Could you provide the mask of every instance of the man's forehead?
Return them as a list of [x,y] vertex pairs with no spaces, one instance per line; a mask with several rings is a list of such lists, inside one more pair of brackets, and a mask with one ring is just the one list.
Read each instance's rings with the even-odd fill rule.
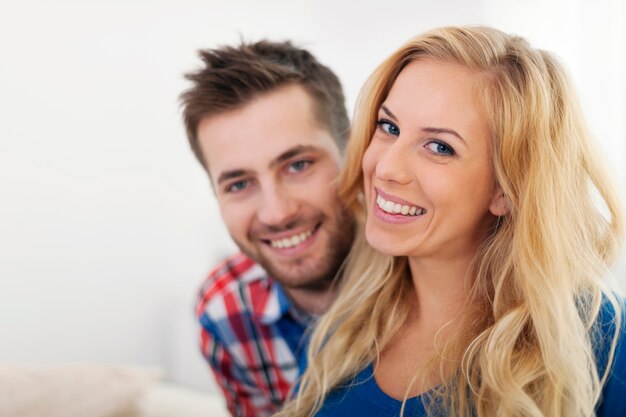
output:
[[300,86],[290,86],[262,96],[244,107],[203,119],[198,126],[198,135],[201,147],[211,175],[214,179],[221,171],[239,169],[261,169],[286,152],[295,148],[317,148],[321,152],[337,153],[338,149],[328,130],[321,126],[316,116],[310,95]]

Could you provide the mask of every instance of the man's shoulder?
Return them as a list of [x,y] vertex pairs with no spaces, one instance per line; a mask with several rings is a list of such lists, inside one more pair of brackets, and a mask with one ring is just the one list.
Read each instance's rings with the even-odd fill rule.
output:
[[233,298],[240,298],[241,292],[246,292],[246,288],[252,286],[269,288],[269,276],[262,266],[244,254],[239,253],[230,256],[218,264],[209,274],[201,286],[198,295],[196,307],[196,314],[199,316],[209,309],[211,304],[223,304],[228,302],[227,300]]

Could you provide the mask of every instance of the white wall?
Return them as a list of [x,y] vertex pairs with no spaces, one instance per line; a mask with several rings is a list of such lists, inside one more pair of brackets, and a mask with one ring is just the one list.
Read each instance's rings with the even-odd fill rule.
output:
[[407,38],[429,28],[442,25],[487,23],[528,36],[535,44],[557,51],[574,70],[593,125],[616,163],[625,161],[626,88],[624,84],[624,10],[618,0],[606,1],[606,5],[590,6],[583,1],[528,2],[523,8],[512,0],[418,2],[414,1],[361,2],[317,1],[100,1],[17,1],[0,3],[0,285],[0,362],[37,364],[76,361],[130,362],[164,367],[171,379],[198,387],[208,387],[208,374],[197,351],[192,308],[196,287],[214,262],[234,249],[223,227],[206,178],[187,147],[176,97],[186,86],[181,74],[198,66],[195,49],[244,40],[291,38],[310,49],[341,75],[351,109],[364,79],[383,58]]

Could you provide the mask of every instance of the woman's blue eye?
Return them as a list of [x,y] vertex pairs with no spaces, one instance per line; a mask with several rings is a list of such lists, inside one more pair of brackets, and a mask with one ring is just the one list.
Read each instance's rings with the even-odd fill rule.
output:
[[288,170],[291,172],[300,172],[304,170],[311,165],[311,161],[305,160],[299,160],[301,161],[297,161],[290,164]]
[[455,153],[453,149],[448,145],[442,142],[436,141],[430,141],[426,146],[429,150],[435,154],[440,155],[446,155],[451,156],[455,155]]
[[236,193],[241,191],[247,188],[248,184],[248,180],[241,180],[235,182],[231,184],[226,188],[226,192],[229,193]]
[[394,124],[388,120],[384,119],[382,119],[377,121],[377,124],[382,131],[388,134],[396,136],[399,136],[400,132],[399,128]]

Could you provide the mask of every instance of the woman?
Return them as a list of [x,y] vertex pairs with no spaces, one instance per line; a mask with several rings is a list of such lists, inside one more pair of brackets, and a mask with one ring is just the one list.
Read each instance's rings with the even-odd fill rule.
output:
[[620,249],[623,227],[621,207],[581,116],[573,89],[561,65],[547,52],[531,48],[523,39],[488,28],[444,28],[416,37],[393,54],[374,72],[364,89],[355,118],[341,189],[349,207],[362,219],[365,228],[346,265],[344,288],[333,307],[321,320],[310,342],[309,364],[296,397],[279,416],[398,416],[565,416],[620,415],[624,402],[616,373],[626,368],[616,348],[621,324],[621,302],[603,279]]

